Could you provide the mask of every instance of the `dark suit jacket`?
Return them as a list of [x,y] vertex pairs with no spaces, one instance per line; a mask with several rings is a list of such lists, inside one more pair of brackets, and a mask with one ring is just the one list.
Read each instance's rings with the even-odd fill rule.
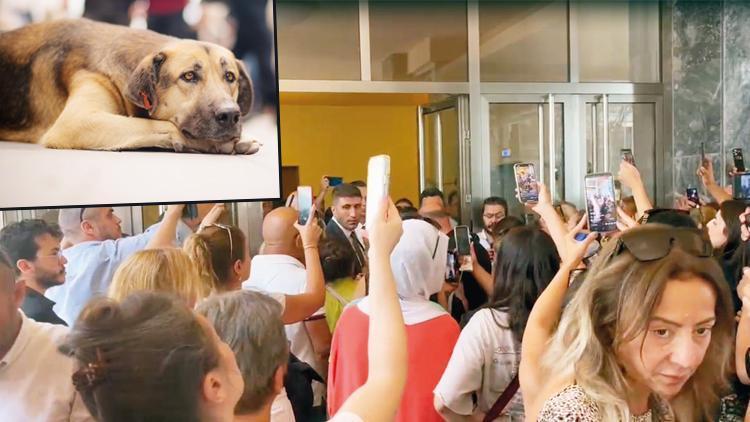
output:
[[26,291],[24,300],[21,306],[23,313],[28,317],[38,322],[42,322],[60,325],[67,325],[53,310],[54,302],[44,296],[32,288],[26,287]]
[[[356,252],[351,244],[350,240],[343,231],[333,218],[327,223],[325,232],[327,238],[332,239],[340,240],[344,242],[351,247],[353,252],[355,256],[354,263],[354,270],[356,274],[362,273],[362,266],[356,257]],[[366,252],[363,251],[365,255],[366,260]],[[364,250],[364,244],[363,247]]]

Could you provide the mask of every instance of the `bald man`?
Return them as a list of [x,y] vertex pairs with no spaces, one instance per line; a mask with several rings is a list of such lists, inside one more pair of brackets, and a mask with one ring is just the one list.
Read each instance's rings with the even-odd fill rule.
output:
[[65,283],[47,290],[45,296],[55,302],[54,312],[71,327],[86,304],[93,297],[106,295],[113,276],[120,263],[136,252],[148,248],[172,247],[176,234],[176,225],[182,214],[183,205],[170,205],[163,221],[157,230],[125,238],[122,238],[121,221],[110,207],[92,208],[77,208],[61,209],[57,220],[64,237],[64,243],[70,246],[62,251],[67,262]]
[[[308,272],[307,265],[321,271],[317,248],[319,238],[322,231],[312,218],[305,228],[296,224],[299,212],[289,207],[279,207],[268,213],[264,219],[262,229],[264,243],[263,252],[252,259],[250,278],[242,284],[243,289],[260,291],[270,293],[282,293],[286,295],[299,295],[307,290]],[[286,325],[286,333],[291,345],[290,351],[298,358],[307,363],[325,380],[327,373],[327,357],[330,350],[331,335],[322,309],[305,321]],[[326,385],[313,381],[314,406],[322,406]]]

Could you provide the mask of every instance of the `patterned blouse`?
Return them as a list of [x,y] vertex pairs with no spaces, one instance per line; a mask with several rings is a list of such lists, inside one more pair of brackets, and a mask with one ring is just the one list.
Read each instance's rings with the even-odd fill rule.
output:
[[[543,422],[561,421],[566,422],[598,422],[602,420],[600,413],[596,404],[585,392],[579,385],[570,385],[546,401],[538,416],[538,421]],[[641,415],[631,417],[631,422],[646,422],[671,420],[668,405],[661,403],[657,403],[657,409],[652,410],[660,415],[658,419],[653,418],[651,410]]]

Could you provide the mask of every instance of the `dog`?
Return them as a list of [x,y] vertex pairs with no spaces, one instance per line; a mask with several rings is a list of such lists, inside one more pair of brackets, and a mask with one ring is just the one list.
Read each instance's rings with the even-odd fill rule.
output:
[[259,143],[241,139],[241,116],[251,111],[253,98],[252,83],[243,65],[229,50],[214,44],[174,38],[153,32],[81,19],[72,19],[33,24],[0,35],[0,140],[42,144],[49,148],[117,151],[150,148],[192,152],[231,154],[251,154],[258,151]]

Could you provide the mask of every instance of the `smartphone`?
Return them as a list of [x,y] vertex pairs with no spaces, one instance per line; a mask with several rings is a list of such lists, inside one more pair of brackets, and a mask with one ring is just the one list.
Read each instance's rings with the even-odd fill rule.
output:
[[604,233],[615,231],[617,218],[614,185],[614,180],[611,173],[588,174],[584,179],[586,204],[589,230]]
[[739,173],[734,176],[733,183],[733,198],[740,200],[746,200],[750,199],[750,173]]
[[708,166],[707,165],[707,159],[705,151],[705,143],[703,142],[700,143],[701,164],[704,167]]
[[744,162],[742,148],[734,148],[732,149],[732,153],[734,164],[735,169],[736,167],[736,172],[745,172],[746,170],[744,164]]
[[184,208],[183,209],[183,215],[182,213],[183,218],[192,219],[198,218],[198,209],[196,204],[186,204]]
[[521,203],[536,202],[539,200],[539,195],[535,173],[534,164],[532,163],[518,163],[513,166],[519,199]]
[[370,158],[368,164],[368,174],[367,185],[368,189],[366,203],[366,227],[368,230],[371,226],[371,217],[378,215],[383,204],[383,199],[388,197],[389,193],[390,171],[390,157],[387,155],[378,155]]
[[634,155],[633,157],[632,150],[630,149],[621,149],[621,157],[623,161],[626,161],[632,165],[635,166]]
[[298,223],[302,225],[306,224],[311,216],[312,200],[312,190],[310,186],[299,186],[297,189],[297,206],[299,215],[298,219]]
[[454,227],[454,236],[455,238],[457,255],[459,263],[459,270],[464,271],[473,271],[473,265],[471,256],[469,227],[464,225]]
[[328,182],[329,180],[329,185],[330,187],[334,187],[339,185],[343,183],[343,179],[342,177],[334,176],[327,176]]
[[688,187],[686,190],[686,194],[687,200],[697,205],[699,205],[700,201],[698,191],[698,189],[693,187]]

